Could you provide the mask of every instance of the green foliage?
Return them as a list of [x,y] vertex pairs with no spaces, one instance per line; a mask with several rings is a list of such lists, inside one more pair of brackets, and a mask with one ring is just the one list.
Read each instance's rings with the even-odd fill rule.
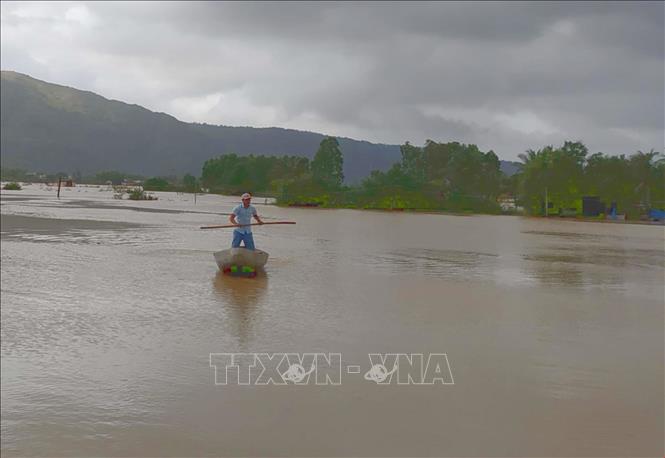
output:
[[384,208],[388,209],[405,208],[432,209],[437,206],[436,196],[428,195],[424,185],[419,180],[418,169],[414,167],[408,168],[401,164],[396,164],[386,172],[374,171],[361,184],[359,191],[356,196],[357,206],[364,208]]
[[[284,184],[284,190],[277,202],[284,204],[303,203],[310,204],[314,203],[329,207],[339,206],[358,208],[437,210],[499,212],[496,200],[502,181],[498,157],[491,151],[483,154],[475,145],[466,145],[454,142],[441,144],[428,140],[423,148],[406,143],[400,147],[402,160],[385,172],[374,171],[358,186],[342,188],[341,182],[325,178],[336,175],[328,165],[328,175],[324,173],[324,157],[335,157],[337,153],[329,153],[337,145],[331,141],[322,145],[312,165],[312,175]],[[335,166],[341,171],[342,163],[340,159]]]
[[152,177],[145,180],[143,184],[143,189],[150,191],[164,191],[181,192],[196,193],[201,191],[201,185],[199,179],[190,174],[186,174],[180,179],[172,176],[168,177]]
[[198,179],[190,174],[184,174],[182,181],[182,187],[185,192],[199,192],[201,187]]
[[286,181],[282,184],[278,199],[280,203],[295,204],[318,204],[324,206],[328,206],[330,201],[329,189],[318,180],[314,179],[312,175],[308,173],[296,179]]
[[202,186],[208,188],[213,192],[238,193],[250,191],[254,193],[273,193],[286,183],[304,176],[309,170],[309,160],[303,157],[291,156],[272,157],[266,156],[239,156],[235,154],[227,154],[206,161],[203,166],[201,180]]
[[21,190],[22,188],[20,184],[16,182],[8,182],[10,183],[6,183],[3,188],[5,190]]
[[[48,173],[42,173],[28,172],[23,169],[2,167],[0,170],[0,178],[2,181],[43,182],[56,183],[60,178],[65,179],[70,178],[70,174],[66,172]],[[76,172],[71,176],[75,183],[79,183],[83,181],[80,172]]]
[[545,195],[547,191],[547,200],[553,204],[550,213],[556,213],[567,208],[574,208],[581,211],[581,197],[586,196],[598,196],[608,207],[611,202],[616,202],[620,212],[635,218],[651,206],[662,207],[665,203],[665,164],[660,154],[652,150],[648,153],[639,152],[628,158],[624,155],[610,156],[598,153],[589,156],[587,148],[580,142],[565,142],[563,146],[556,148],[548,146],[536,151],[530,150],[520,156],[523,163],[523,169],[516,177],[520,198],[529,214],[544,215]]
[[322,140],[311,164],[311,170],[313,179],[320,183],[325,187],[329,189],[339,189],[344,181],[343,168],[343,156],[336,138],[332,137],[327,137]]
[[426,171],[425,154],[422,148],[412,146],[409,142],[405,142],[405,144],[400,146],[401,158],[401,172],[404,176],[409,178],[411,184],[415,186],[424,183],[426,180]]
[[520,175],[517,173],[510,176],[502,175],[500,179],[499,188],[499,195],[510,196],[514,197],[519,195],[519,191],[520,181],[519,183]]
[[31,181],[34,177],[29,176],[25,170],[21,169],[14,168],[0,167],[0,180],[5,181]]
[[413,146],[407,142],[401,148],[402,160],[386,172],[373,171],[361,184],[361,205],[365,207],[380,208],[407,208],[436,210],[497,212],[496,196],[499,194],[503,176],[499,170],[500,163],[496,155],[491,151],[483,153],[474,145],[467,145],[456,142],[442,143],[427,140],[423,148]]
[[146,179],[143,185],[143,189],[151,191],[166,191],[170,189],[171,185],[167,179],[160,177],[151,177],[153,178]]
[[576,201],[581,198],[582,185],[585,159],[588,152],[585,146],[579,142],[566,142],[559,148],[547,146],[538,151],[530,150],[519,156],[524,164],[521,174],[521,180],[520,193],[526,209],[530,214],[544,214],[545,190],[547,191],[547,200],[552,203],[555,208],[568,208],[576,206]]
[[128,191],[128,198],[131,200],[157,200],[157,197],[146,193],[144,190],[139,187],[138,187]]

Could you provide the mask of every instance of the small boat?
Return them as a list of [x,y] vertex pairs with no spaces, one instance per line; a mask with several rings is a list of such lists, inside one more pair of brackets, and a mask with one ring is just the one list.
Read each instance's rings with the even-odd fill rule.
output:
[[231,248],[214,253],[215,260],[220,270],[225,273],[233,275],[253,277],[256,276],[256,271],[264,267],[267,261],[269,256],[267,252],[260,250],[251,250],[244,248]]

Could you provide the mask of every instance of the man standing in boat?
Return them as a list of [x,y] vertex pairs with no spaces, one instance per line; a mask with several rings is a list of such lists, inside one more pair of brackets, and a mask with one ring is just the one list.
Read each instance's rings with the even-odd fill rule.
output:
[[250,226],[252,217],[256,219],[259,224],[263,224],[254,206],[251,205],[251,195],[248,193],[244,193],[241,197],[243,203],[235,207],[229,219],[231,223],[235,226],[233,234],[232,248],[240,247],[241,242],[244,242],[244,247],[251,250],[255,249],[252,231]]

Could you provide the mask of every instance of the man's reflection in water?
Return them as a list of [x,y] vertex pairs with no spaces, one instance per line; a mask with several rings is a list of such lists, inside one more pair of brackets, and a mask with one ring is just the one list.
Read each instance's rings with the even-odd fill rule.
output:
[[256,277],[252,278],[235,277],[218,272],[213,280],[213,286],[216,294],[221,300],[228,313],[228,315],[236,329],[235,334],[238,339],[242,351],[248,339],[254,321],[260,309],[259,305],[261,299],[267,291],[268,279],[267,273],[263,270],[259,270]]

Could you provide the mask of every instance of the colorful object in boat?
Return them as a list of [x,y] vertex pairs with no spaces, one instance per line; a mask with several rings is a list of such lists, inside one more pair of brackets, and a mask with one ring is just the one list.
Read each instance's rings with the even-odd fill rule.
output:
[[247,277],[252,278],[257,275],[256,269],[250,266],[245,266],[231,265],[223,268],[223,273],[233,276]]

